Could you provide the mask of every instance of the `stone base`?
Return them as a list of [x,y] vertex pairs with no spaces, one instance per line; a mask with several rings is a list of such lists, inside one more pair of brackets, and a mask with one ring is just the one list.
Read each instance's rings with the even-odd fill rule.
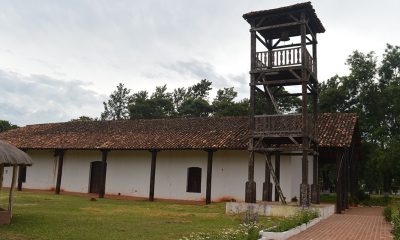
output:
[[263,193],[262,200],[265,201],[272,201],[272,183],[270,182],[264,182],[263,185]]
[[[256,203],[234,202],[226,202],[226,214],[240,214],[245,212],[250,211],[259,215],[264,216],[273,216],[286,217],[292,215],[301,209],[301,206],[295,204],[283,205],[279,203],[275,202],[262,202]],[[335,205],[331,204],[322,204],[318,205],[314,205],[310,206],[310,209],[314,209],[320,212],[320,217],[325,218],[329,217],[335,213]]]
[[7,225],[11,223],[10,212],[7,210],[1,209],[0,207],[0,225]]
[[246,183],[245,198],[245,202],[248,203],[255,203],[256,201],[256,182],[254,181],[247,181]]
[[306,184],[301,184],[300,187],[300,206],[304,207],[308,207],[310,206],[311,198],[310,189],[310,185]]
[[319,204],[320,202],[320,188],[318,184],[312,184],[311,187],[311,203],[315,204]]

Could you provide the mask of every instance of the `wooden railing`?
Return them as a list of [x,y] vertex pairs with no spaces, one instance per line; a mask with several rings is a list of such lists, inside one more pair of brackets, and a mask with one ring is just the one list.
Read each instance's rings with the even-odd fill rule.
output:
[[[301,47],[296,48],[290,48],[278,50],[258,52],[257,51],[255,55],[255,59],[254,70],[259,70],[294,66],[302,66],[302,55]],[[312,57],[306,49],[305,54],[305,59],[304,66],[308,68],[314,73],[315,68],[314,62]]]
[[[278,114],[274,115],[255,115],[255,127],[254,132],[258,134],[262,134],[281,135],[283,136],[293,134],[302,134],[302,114]],[[312,114],[308,114],[307,125],[308,132],[312,137],[314,134],[314,123]]]

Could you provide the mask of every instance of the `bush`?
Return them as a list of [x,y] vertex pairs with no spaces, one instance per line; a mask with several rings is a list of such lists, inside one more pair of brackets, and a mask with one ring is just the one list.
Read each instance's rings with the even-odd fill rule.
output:
[[360,202],[362,204],[360,205],[369,206],[387,206],[390,202],[390,197],[386,196],[382,197],[372,197],[365,199]]
[[394,225],[393,232],[394,236],[394,240],[400,240],[400,217],[398,213],[397,215],[393,216],[393,219],[392,220]]
[[281,221],[278,225],[266,230],[273,232],[283,232],[309,222],[315,218],[319,217],[319,213],[317,211],[313,210],[302,210],[291,216],[287,217],[285,220]]
[[383,214],[387,222],[391,222],[392,220],[392,208],[388,206],[384,208]]

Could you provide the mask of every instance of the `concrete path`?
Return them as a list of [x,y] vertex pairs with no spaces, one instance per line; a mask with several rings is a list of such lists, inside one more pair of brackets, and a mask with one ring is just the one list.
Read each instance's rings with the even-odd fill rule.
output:
[[391,232],[391,225],[387,223],[382,215],[383,208],[375,207],[358,207],[356,208],[352,208],[341,214],[336,214],[324,220],[312,227],[297,235],[290,238],[290,240],[384,240],[393,239]]

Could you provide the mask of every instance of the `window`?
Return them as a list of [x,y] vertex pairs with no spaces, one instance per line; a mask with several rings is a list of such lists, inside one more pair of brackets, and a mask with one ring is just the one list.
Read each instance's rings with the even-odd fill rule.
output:
[[187,180],[187,192],[197,193],[201,193],[201,179],[202,169],[198,167],[190,167],[189,169],[188,167]]

